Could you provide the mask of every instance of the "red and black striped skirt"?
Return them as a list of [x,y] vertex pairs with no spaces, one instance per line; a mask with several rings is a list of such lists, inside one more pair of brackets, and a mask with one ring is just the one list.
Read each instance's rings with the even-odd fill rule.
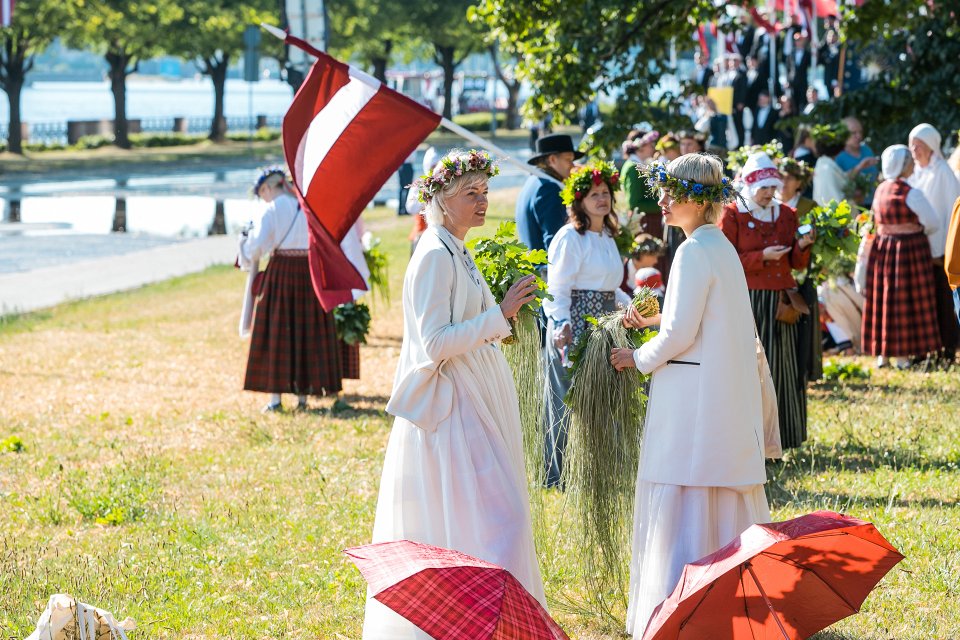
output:
[[273,393],[287,393],[318,396],[335,393],[341,390],[341,343],[336,334],[333,315],[325,313],[319,303],[312,285],[306,251],[294,253],[275,252],[268,264],[264,278],[263,290],[257,301],[244,386],[246,390]]
[[863,352],[872,355],[895,356],[920,356],[939,350],[941,342],[936,313],[936,298],[930,247],[924,233],[896,236],[878,234],[871,249],[868,261],[862,325]]

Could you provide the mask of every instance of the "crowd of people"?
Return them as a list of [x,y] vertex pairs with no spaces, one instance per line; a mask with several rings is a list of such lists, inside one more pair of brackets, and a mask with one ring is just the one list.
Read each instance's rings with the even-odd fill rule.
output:
[[[538,138],[529,164],[536,168],[519,193],[515,211],[518,236],[528,247],[547,251],[544,347],[544,465],[547,486],[563,489],[563,465],[569,418],[564,401],[570,386],[570,351],[588,328],[587,318],[621,307],[626,327],[657,327],[658,335],[637,349],[613,349],[609,361],[618,372],[632,367],[652,376],[636,488],[630,571],[628,631],[640,638],[654,609],[673,589],[685,564],[713,552],[752,524],[771,518],[764,490],[769,422],[773,419],[777,450],[800,447],[807,438],[806,387],[820,375],[823,349],[852,349],[878,357],[878,365],[952,365],[960,329],[956,288],[960,279],[960,168],[944,159],[940,135],[929,123],[916,126],[903,144],[888,146],[877,160],[856,118],[800,132],[791,150],[773,146],[743,149],[744,161],[732,170],[706,149],[706,138],[695,130],[662,133],[640,126],[627,134],[619,164],[583,160],[570,135],[552,134]],[[412,187],[407,209],[423,217],[403,285],[403,339],[399,365],[387,411],[396,417],[388,442],[372,541],[413,540],[468,553],[507,568],[542,605],[545,593],[534,547],[516,386],[499,344],[512,330],[509,320],[536,295],[534,276],[519,279],[498,303],[464,243],[468,231],[486,222],[489,182],[498,172],[486,152],[454,150],[438,159]],[[265,288],[257,299],[246,388],[272,393],[268,409],[279,408],[280,393],[296,393],[304,407],[307,395],[335,393],[340,387],[342,351],[330,317],[317,303],[308,278],[306,225],[281,171],[270,170],[260,177],[254,190],[268,204],[262,219],[241,238],[240,261],[248,269],[269,253]],[[817,287],[812,267],[818,228],[799,221],[819,204],[840,198],[870,208],[861,249],[862,279],[849,264]],[[371,597],[367,604],[363,638],[421,638],[421,631]],[[642,285],[662,294],[662,313],[642,318],[631,305],[631,294]],[[767,387],[774,389],[776,408],[769,419]],[[617,241],[629,233],[628,250]]]

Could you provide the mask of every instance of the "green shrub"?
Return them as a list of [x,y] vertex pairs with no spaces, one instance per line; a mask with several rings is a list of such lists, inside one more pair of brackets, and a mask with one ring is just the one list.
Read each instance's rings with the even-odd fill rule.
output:
[[206,136],[202,134],[192,134],[174,133],[143,133],[131,134],[129,137],[132,148],[144,148],[167,147],[184,146],[196,144],[205,140]]
[[236,132],[227,134],[227,139],[232,141],[239,142],[255,141],[262,142],[268,142],[278,140],[282,132],[278,129],[274,129],[263,127],[254,132],[252,135],[248,132]]
[[[484,132],[490,130],[491,116],[489,111],[483,112],[460,114],[453,118],[454,122],[459,125],[470,131]],[[497,128],[503,128],[506,124],[506,114],[501,112],[497,112]]]
[[836,381],[843,382],[855,379],[869,379],[871,372],[854,362],[844,363],[831,359],[823,366],[823,379],[826,381]]
[[63,143],[50,143],[25,143],[23,146],[24,151],[37,152],[65,150],[69,147]]
[[75,144],[70,147],[72,149],[83,150],[95,149],[111,145],[115,142],[113,136],[93,135],[89,135],[87,136],[82,136]]

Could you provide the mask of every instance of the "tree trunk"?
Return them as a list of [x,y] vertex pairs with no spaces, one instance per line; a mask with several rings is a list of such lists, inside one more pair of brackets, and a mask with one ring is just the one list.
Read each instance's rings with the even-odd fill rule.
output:
[[109,66],[109,74],[115,109],[114,127],[115,145],[121,149],[131,149],[128,133],[128,124],[126,114],[126,88],[125,81],[128,74],[127,65],[129,61],[126,51],[121,50],[111,50],[106,53],[105,58]]
[[508,92],[506,112],[506,129],[513,130],[520,128],[519,99],[519,95],[521,84],[518,80],[514,82],[506,84]]
[[215,58],[206,60],[204,72],[211,77],[214,89],[214,114],[209,135],[209,139],[215,142],[224,142],[226,138],[227,125],[224,113],[225,82],[229,65],[229,55],[224,54],[220,59]]
[[389,62],[393,44],[392,40],[388,39],[382,44],[384,45],[383,54],[372,59],[374,77],[386,85],[386,70]]
[[508,94],[505,120],[507,129],[512,130],[519,128],[520,124],[520,120],[518,108],[519,94],[521,86],[521,82],[517,80],[510,81],[499,64],[496,45],[490,45],[488,49],[491,57],[496,75],[499,81],[503,83],[507,90]]
[[454,78],[454,73],[456,65],[455,58],[455,49],[451,46],[443,46],[435,45],[438,59],[437,61],[443,70],[444,78],[444,103],[442,115],[445,118],[452,119],[452,93]]
[[13,38],[7,40],[3,57],[3,68],[0,74],[3,90],[7,93],[9,105],[8,150],[13,153],[22,154],[21,94],[26,74],[33,62],[27,60],[19,47],[15,49],[13,45]]

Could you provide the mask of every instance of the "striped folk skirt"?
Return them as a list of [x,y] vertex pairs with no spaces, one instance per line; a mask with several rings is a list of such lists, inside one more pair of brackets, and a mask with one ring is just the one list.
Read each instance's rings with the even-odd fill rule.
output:
[[937,303],[933,264],[928,240],[922,232],[908,235],[877,235],[871,248],[868,260],[862,324],[863,352],[870,355],[895,356],[921,356],[940,350],[941,338],[935,311]]
[[341,390],[341,343],[336,334],[333,315],[324,312],[313,289],[306,252],[296,253],[275,252],[268,264],[264,278],[263,292],[257,300],[244,386],[245,390],[273,393],[287,393],[318,396],[335,393]]
[[798,324],[790,325],[775,320],[781,291],[750,290],[749,295],[758,333],[767,355],[776,392],[782,445],[783,449],[799,447],[807,438],[806,378],[806,372],[801,370],[798,360]]

